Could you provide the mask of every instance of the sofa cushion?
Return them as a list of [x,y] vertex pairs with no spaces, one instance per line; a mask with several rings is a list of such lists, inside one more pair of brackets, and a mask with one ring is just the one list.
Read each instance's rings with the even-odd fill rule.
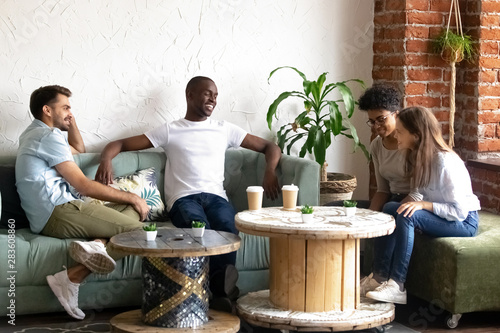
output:
[[[140,170],[128,175],[121,176],[114,178],[113,182],[110,186],[119,190],[133,193],[146,200],[146,202],[150,209],[147,217],[145,221],[158,221],[164,219],[165,210],[165,206],[161,198],[160,192],[157,186],[157,177],[155,167]],[[107,202],[92,198],[80,196],[83,200],[105,205],[110,202]]]
[[16,229],[25,228],[29,228],[29,222],[21,206],[20,200],[15,183],[15,166],[6,166],[2,165],[0,168],[0,182],[1,204],[1,228],[7,228],[8,220],[11,219],[15,220],[15,225]]

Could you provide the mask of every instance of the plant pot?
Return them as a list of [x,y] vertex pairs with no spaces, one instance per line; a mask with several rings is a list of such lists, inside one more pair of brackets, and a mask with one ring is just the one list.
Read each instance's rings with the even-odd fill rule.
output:
[[193,236],[194,237],[198,238],[203,237],[205,229],[205,227],[201,227],[203,228],[192,228]]
[[327,181],[320,181],[320,205],[324,205],[328,203],[333,201],[346,200],[351,200],[353,192],[356,189],[357,183],[356,177],[352,175],[341,173],[327,173]]
[[314,214],[303,214],[302,212],[301,216],[303,223],[310,223],[312,222],[314,218]]
[[464,57],[464,54],[463,47],[458,49],[454,49],[447,47],[442,50],[441,55],[442,59],[449,63],[455,62],[457,63],[462,61]]
[[155,240],[157,235],[157,231],[145,231],[146,235],[146,240],[149,241],[153,241]]
[[354,216],[356,213],[356,208],[358,207],[342,207],[344,208],[344,212],[346,216]]

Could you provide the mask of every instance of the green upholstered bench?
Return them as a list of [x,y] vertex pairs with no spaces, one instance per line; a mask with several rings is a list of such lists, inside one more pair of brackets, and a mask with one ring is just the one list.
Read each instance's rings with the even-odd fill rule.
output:
[[456,327],[462,313],[485,311],[500,311],[500,284],[498,278],[500,274],[500,216],[484,211],[480,211],[479,231],[475,237],[465,238],[452,237],[446,238],[434,238],[420,234],[416,236],[414,248],[410,263],[406,285],[408,292],[445,310],[452,314],[447,323],[450,328]]

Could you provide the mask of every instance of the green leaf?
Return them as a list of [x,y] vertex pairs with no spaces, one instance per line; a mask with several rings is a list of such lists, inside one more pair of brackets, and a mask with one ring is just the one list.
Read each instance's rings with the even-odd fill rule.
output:
[[311,120],[308,116],[309,111],[304,111],[296,117],[295,122],[301,126],[302,126],[310,122]]
[[292,147],[294,143],[303,138],[306,134],[305,132],[297,135],[293,138],[287,146],[287,154],[290,155],[290,152]]
[[339,135],[342,130],[342,115],[339,109],[339,108],[338,104],[334,101],[328,101],[330,118],[329,126],[328,128],[330,129],[334,136]]
[[313,146],[315,159],[318,164],[323,165],[325,161],[326,157],[325,138],[323,131],[322,132],[320,129],[316,131],[314,147]]
[[357,134],[357,130],[355,128],[351,123],[347,121],[351,134],[350,136],[346,135],[348,137],[352,138],[354,142],[354,152],[359,146],[363,152],[365,156],[369,161],[371,158],[370,154],[364,145],[361,143]]
[[305,95],[309,97],[309,96],[311,92],[314,88],[315,82],[306,80],[304,80],[303,83],[303,87]]
[[312,150],[315,144],[316,140],[316,132],[318,131],[318,127],[316,126],[311,126],[308,132],[308,136],[305,144],[308,152],[311,154],[312,154],[313,150]]
[[349,87],[343,83],[338,83],[337,86],[342,96],[348,118],[351,118],[354,111],[354,107],[355,105],[353,96],[351,91]]
[[312,107],[312,103],[308,100],[305,100],[304,102],[304,106],[305,110],[309,111],[307,112],[311,111]]
[[305,143],[301,148],[301,149],[299,153],[299,157],[303,158],[303,156],[304,158],[307,151],[307,144]]
[[293,67],[289,66],[283,66],[275,69],[271,72],[268,78],[268,83],[273,74],[277,71],[284,68],[288,68],[293,70],[298,73],[305,82],[307,79],[305,75],[297,69]]
[[292,92],[284,92],[279,95],[279,96],[270,106],[267,113],[267,121],[269,129],[271,129],[272,123],[272,118],[276,113],[278,105],[284,100],[292,95]]
[[288,125],[283,125],[277,133],[278,145],[281,149],[282,153],[284,149],[284,145],[286,141],[287,136],[292,130],[292,128],[287,129],[283,134],[283,130],[289,125],[287,124]]
[[330,129],[327,129],[325,132],[325,136],[324,134],[325,140],[325,149],[327,149],[331,144],[331,135],[332,133]]
[[270,106],[267,113],[267,121],[269,129],[271,129],[272,123],[272,117],[276,115],[278,105],[284,100],[290,96],[299,97],[303,99],[307,99],[306,98],[303,93],[297,92],[298,91],[294,91],[290,92],[284,92],[279,95],[279,96]]
[[311,83],[311,90],[316,106],[317,104],[319,109],[320,107],[322,98],[321,93],[322,88],[324,83],[326,79],[326,74],[328,73],[324,73],[319,76],[317,81]]

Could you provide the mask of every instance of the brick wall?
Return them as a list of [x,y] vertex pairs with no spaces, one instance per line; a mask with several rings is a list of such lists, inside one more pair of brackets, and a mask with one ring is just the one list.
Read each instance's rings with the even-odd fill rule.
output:
[[[446,27],[450,5],[450,0],[375,0],[374,27],[374,45],[373,78],[374,82],[382,81],[395,84],[399,87],[404,97],[404,107],[415,105],[426,106],[432,110],[442,126],[443,135],[447,139],[449,131],[449,98],[451,66],[431,51],[431,39]],[[455,132],[455,150],[464,160],[500,157],[500,61],[499,56],[500,42],[500,0],[460,0],[463,29],[477,41],[477,58],[471,64],[463,61],[457,65]],[[470,167],[474,191],[480,198],[483,208],[496,212],[500,211],[500,173],[492,170],[484,170],[480,167]],[[373,184],[370,189],[371,195],[376,190]],[[455,21],[452,15],[452,26]]]

